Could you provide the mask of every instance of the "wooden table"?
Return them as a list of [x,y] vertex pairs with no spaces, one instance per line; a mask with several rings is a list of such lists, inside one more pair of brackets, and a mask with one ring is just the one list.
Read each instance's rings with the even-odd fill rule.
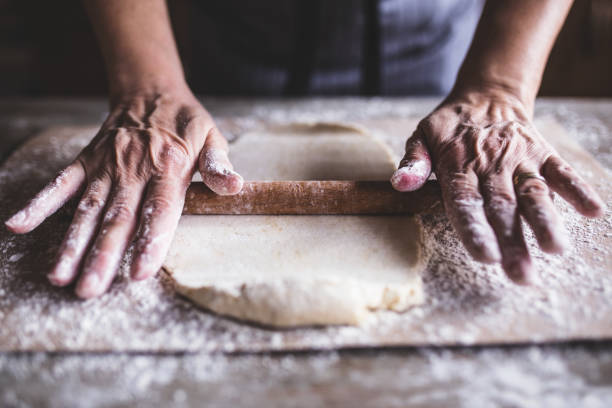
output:
[[[0,406],[258,406],[486,406],[612,406],[612,342],[591,342],[539,346],[456,348],[413,348],[332,352],[256,354],[84,354],[20,353],[0,354]],[[0,100],[0,160],[4,160],[16,146],[40,130],[51,125],[102,122],[107,104],[102,100]],[[612,100],[548,100],[538,101],[536,113],[553,115],[573,136],[588,133],[593,144],[583,146],[608,168],[612,168]],[[357,109],[371,107],[371,101],[351,98],[318,100],[256,100],[204,99],[205,106],[215,115],[228,116],[251,110],[254,105],[264,109],[280,105],[299,108],[300,104],[325,104],[329,109],[350,104]],[[376,99],[376,105],[394,104],[415,117],[424,116],[436,105],[437,99]]]

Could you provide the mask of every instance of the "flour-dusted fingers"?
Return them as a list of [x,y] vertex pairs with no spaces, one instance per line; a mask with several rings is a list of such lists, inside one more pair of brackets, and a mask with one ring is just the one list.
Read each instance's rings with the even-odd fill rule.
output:
[[532,262],[524,239],[519,210],[511,176],[504,173],[487,176],[482,182],[481,189],[485,203],[485,211],[490,224],[495,232],[502,257],[502,266],[508,277],[515,282],[521,284],[528,284],[535,280],[532,271]]
[[154,179],[149,182],[143,203],[140,216],[140,223],[137,233],[130,275],[135,279],[140,280],[151,276],[157,272],[161,266],[168,251],[182,212],[185,194],[189,181],[167,177],[163,179]]
[[228,144],[226,140],[216,127],[212,127],[207,134],[204,146],[199,156],[199,169],[204,183],[212,190],[216,193],[222,195],[229,195],[236,194],[241,190],[243,183],[242,177],[234,171],[228,157]]
[[47,275],[50,282],[57,286],[64,286],[70,284],[77,276],[84,256],[96,233],[110,189],[111,183],[109,177],[94,179],[87,187],[76,209],[72,222],[67,231],[58,253],[57,261],[50,273]]
[[447,173],[438,171],[438,177],[441,183],[443,200],[449,219],[469,253],[478,261],[488,263],[499,262],[501,258],[495,235],[488,222],[483,207],[483,199],[478,189],[478,178],[473,172],[469,171],[465,173]]
[[6,221],[5,224],[12,232],[19,233],[26,233],[31,231],[41,224],[45,219],[56,211],[61,207],[73,196],[80,190],[84,183],[86,178],[85,170],[79,161],[75,161],[64,169],[48,184],[23,208]]
[[405,147],[405,154],[399,164],[398,168],[391,177],[391,184],[396,190],[404,192],[417,190],[426,182],[432,170],[431,159],[423,138],[422,131],[418,128],[407,141]]
[[554,253],[562,253],[569,245],[568,237],[561,218],[555,208],[551,197],[551,193],[544,178],[537,173],[537,169],[519,168],[515,171],[513,182],[517,198],[520,211],[523,216],[533,231],[541,249],[547,252]]
[[144,188],[144,183],[138,182],[133,182],[126,185],[118,184],[110,194],[110,199],[104,211],[105,212],[95,239],[83,263],[81,275],[77,283],[76,294],[82,298],[89,298],[97,296],[105,292],[112,282],[128,244],[131,240],[137,223],[137,214]]
[[586,216],[593,217],[601,216],[604,211],[605,205],[599,196],[586,181],[585,182],[570,165],[557,155],[553,155],[546,160],[542,167],[541,172],[546,179],[550,187],[575,207],[577,211]]

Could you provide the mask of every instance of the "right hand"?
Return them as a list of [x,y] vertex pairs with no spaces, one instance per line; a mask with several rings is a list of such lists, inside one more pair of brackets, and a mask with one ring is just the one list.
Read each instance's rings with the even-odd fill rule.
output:
[[228,158],[228,145],[209,114],[187,88],[165,92],[139,92],[119,98],[112,103],[110,114],[95,137],[77,158],[23,208],[6,222],[7,228],[16,233],[27,233],[35,228],[71,198],[83,191],[72,222],[59,251],[57,262],[48,276],[51,283],[58,286],[66,286],[78,278],[76,293],[80,298],[97,297],[108,289],[130,242],[135,242],[131,273],[133,279],[145,279],[158,271],[167,253],[181,214],[186,190],[196,169],[200,171],[204,183],[218,194],[237,194],[242,187],[243,179],[234,170]]

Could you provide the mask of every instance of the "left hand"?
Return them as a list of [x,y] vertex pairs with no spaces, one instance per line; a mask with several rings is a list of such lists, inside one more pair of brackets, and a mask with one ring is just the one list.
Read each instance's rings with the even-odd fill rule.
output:
[[539,133],[532,123],[530,109],[512,95],[501,91],[481,91],[467,92],[449,97],[418,125],[417,129],[406,143],[406,154],[391,179],[394,188],[400,191],[412,191],[421,187],[427,179],[433,167],[441,187],[444,204],[450,220],[467,250],[476,260],[489,263],[500,262],[509,278],[518,283],[525,284],[534,280],[531,260],[525,241],[521,224],[521,215],[532,229],[542,250],[553,253],[561,253],[569,244],[562,221],[553,204],[551,190],[556,192],[569,202],[583,215],[593,217],[603,214],[604,203],[594,191]]

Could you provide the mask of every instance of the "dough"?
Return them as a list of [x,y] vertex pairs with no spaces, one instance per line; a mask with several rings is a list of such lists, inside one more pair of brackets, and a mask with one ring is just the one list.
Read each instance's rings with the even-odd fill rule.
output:
[[395,170],[395,164],[391,152],[386,145],[363,133],[360,129],[336,124],[319,123],[311,125],[298,124],[243,134],[230,149],[230,158],[237,172],[243,175],[246,180],[268,181],[277,180],[388,180]]
[[[361,324],[374,310],[385,309],[401,311],[424,300],[420,273],[426,263],[421,250],[421,230],[419,221],[412,216],[183,216],[163,267],[175,282],[176,290],[199,305],[220,314],[272,326],[289,326],[335,324]],[[236,169],[248,180],[367,179],[388,179],[396,167],[392,157],[384,144],[349,127],[317,126],[297,126],[242,134],[231,146],[230,157]]]

